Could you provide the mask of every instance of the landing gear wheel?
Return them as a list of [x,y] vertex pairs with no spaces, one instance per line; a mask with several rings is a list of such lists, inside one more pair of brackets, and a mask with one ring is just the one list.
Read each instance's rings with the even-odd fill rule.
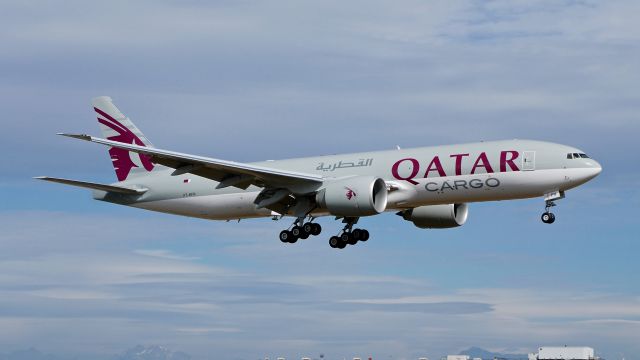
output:
[[555,220],[555,216],[554,214],[549,212],[546,212],[542,214],[541,218],[542,222],[548,224],[552,224]]
[[304,231],[303,230],[299,236],[299,238],[305,240],[303,239],[307,239],[310,235],[310,233]]
[[294,243],[298,240],[297,239],[291,232],[287,230],[284,230],[280,232],[279,239],[284,243]]
[[550,218],[550,217],[549,213],[546,213],[546,212],[541,215],[541,221],[544,223],[548,223]]
[[320,224],[315,223],[311,223],[311,228],[312,226],[311,233],[312,235],[316,236],[320,234],[322,230],[322,228]]
[[358,241],[351,232],[345,232],[341,235],[341,239],[344,244],[353,245],[355,245]]
[[368,230],[362,230],[362,234],[363,233],[361,240],[360,238],[360,241],[364,241],[363,242],[368,240],[369,238],[369,234]]
[[360,229],[354,229],[352,232],[352,237],[356,242],[360,240],[362,240],[363,236],[364,235],[362,230]]
[[292,235],[297,238],[297,237],[301,237],[300,236],[303,232],[302,228],[298,226],[294,226],[291,230]]
[[339,248],[339,247],[341,243],[341,239],[336,236],[332,236],[329,240],[329,244],[331,248]]
[[313,230],[313,224],[308,222],[302,226],[303,231],[308,234],[312,234]]

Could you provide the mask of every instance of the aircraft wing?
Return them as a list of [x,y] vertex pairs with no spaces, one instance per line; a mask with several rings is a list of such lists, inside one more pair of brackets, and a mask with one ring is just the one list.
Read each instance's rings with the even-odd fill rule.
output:
[[281,188],[290,185],[320,185],[324,179],[320,176],[258,166],[242,163],[211,158],[187,154],[114,141],[86,135],[66,134],[60,133],[59,135],[75,138],[108,146],[119,148],[149,156],[153,162],[175,169],[172,175],[178,175],[189,173],[211,179],[220,182],[218,188],[232,186],[245,189],[251,184],[261,187]]

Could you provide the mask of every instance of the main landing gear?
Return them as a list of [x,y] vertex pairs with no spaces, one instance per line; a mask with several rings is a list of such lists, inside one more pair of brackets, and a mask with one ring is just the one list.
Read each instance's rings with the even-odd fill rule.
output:
[[[344,218],[342,222],[346,224],[337,236],[332,236],[329,240],[329,245],[333,248],[343,249],[348,245],[354,245],[361,241],[363,242],[369,240],[369,232],[364,229],[353,229],[353,225],[357,224],[358,218]],[[309,221],[305,223],[305,217],[300,217],[287,229],[280,232],[279,237],[280,241],[284,243],[295,243],[300,239],[306,239],[310,236],[315,236],[320,234],[322,230],[320,224],[313,222],[315,218],[311,217]]]
[[339,236],[333,236],[329,239],[329,243],[330,247],[335,248],[342,249],[349,245],[355,245],[359,241],[367,241],[369,238],[369,232],[364,229],[352,229],[354,224],[356,224],[359,218],[346,218],[342,221],[346,224]]
[[322,230],[321,225],[313,222],[313,218],[311,218],[311,221],[304,223],[304,218],[298,218],[292,225],[289,229],[286,229],[280,232],[279,239],[284,243],[294,243],[298,241],[298,239],[306,239],[310,236],[316,236],[320,234]]
[[565,197],[564,191],[556,191],[545,196],[545,212],[541,216],[542,222],[546,224],[550,224],[554,223],[556,218],[554,214],[550,210],[551,208],[556,206],[555,200],[559,200]]

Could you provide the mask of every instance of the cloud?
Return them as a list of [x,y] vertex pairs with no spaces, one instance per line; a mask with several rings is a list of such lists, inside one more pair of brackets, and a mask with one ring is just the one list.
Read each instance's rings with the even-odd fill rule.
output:
[[201,334],[208,334],[214,332],[235,333],[240,331],[239,329],[235,328],[178,328],[180,329],[176,329],[176,331],[185,333],[196,334],[196,335]]
[[492,304],[469,302],[443,302],[421,303],[398,303],[392,304],[369,302],[360,303],[347,300],[346,304],[353,305],[348,307],[352,310],[362,311],[363,310],[387,312],[414,312],[423,313],[446,314],[454,315],[471,314],[489,312],[493,310]]
[[[214,348],[221,357],[256,358],[268,353],[299,357],[297,351],[341,357],[352,353],[414,358],[420,355],[438,356],[475,345],[498,350],[508,347],[531,349],[561,341],[597,345],[604,354],[637,353],[638,288],[633,281],[637,270],[637,170],[628,162],[637,151],[639,101],[637,3],[632,1],[487,1],[408,1],[399,5],[376,1],[306,3],[276,2],[94,2],[72,1],[59,4],[20,2],[2,5],[0,38],[6,50],[0,58],[3,172],[0,176],[0,296],[0,347],[37,346],[47,350],[113,353],[139,342],[167,343],[206,359]],[[370,241],[338,252],[328,248],[325,237],[288,246],[278,243],[277,234],[289,222],[251,221],[230,224],[187,219],[92,202],[86,192],[32,181],[34,175],[58,175],[106,182],[115,180],[105,149],[53,136],[58,131],[98,132],[88,99],[101,94],[110,95],[158,147],[234,160],[249,161],[310,155],[506,138],[537,138],[577,145],[605,164],[602,176],[559,202],[558,221],[551,229],[537,224],[541,201],[474,205],[466,227],[444,232],[418,230],[391,214],[360,220],[376,236]],[[326,218],[325,236],[340,228]]]
[[[300,257],[284,258],[274,256],[287,248],[263,245],[264,241],[245,241],[240,252],[235,241],[222,241],[223,246],[210,248],[199,256],[184,256],[175,251],[149,247],[159,234],[153,232],[140,235],[134,251],[122,251],[118,241],[98,253],[44,253],[38,256],[20,255],[0,261],[1,319],[12,322],[22,331],[10,334],[3,344],[23,344],[36,336],[42,339],[37,346],[45,348],[60,348],[71,335],[78,340],[78,351],[89,351],[98,344],[111,343],[125,344],[127,339],[146,342],[177,344],[197,355],[207,354],[212,345],[221,352],[248,358],[260,351],[273,352],[303,348],[313,352],[326,352],[330,348],[333,355],[351,351],[393,352],[410,355],[414,344],[420,343],[441,351],[478,342],[496,347],[521,344],[525,333],[540,341],[551,341],[553,335],[572,339],[571,333],[580,330],[580,338],[590,338],[610,327],[634,327],[639,308],[636,297],[544,289],[532,290],[484,288],[449,290],[434,287],[429,279],[400,275],[370,275],[363,263],[390,257],[386,250],[369,253],[370,260],[358,253],[337,261],[334,254],[325,255],[314,248],[326,245],[311,243],[289,250],[318,257],[320,261],[308,260],[305,267],[299,265]],[[281,273],[263,266],[250,268],[234,262],[224,266],[210,262],[211,252],[252,262],[263,257],[271,258],[289,273]],[[121,229],[146,228],[155,222],[154,218],[126,223],[115,217],[109,220],[124,225]],[[57,216],[73,224],[87,217],[83,214]],[[43,222],[39,231],[45,233],[58,227],[54,224]],[[390,331],[402,339],[385,343]],[[333,266],[332,271],[317,265],[330,260]],[[340,262],[359,264],[348,270]],[[593,326],[593,332],[581,328],[585,323]],[[248,342],[256,345],[250,348],[242,345]],[[228,232],[224,226],[215,231]]]
[[169,250],[157,249],[141,249],[139,250],[135,250],[134,253],[141,255],[153,257],[163,258],[173,260],[183,260],[187,261],[200,259],[197,257],[183,256],[175,254]]

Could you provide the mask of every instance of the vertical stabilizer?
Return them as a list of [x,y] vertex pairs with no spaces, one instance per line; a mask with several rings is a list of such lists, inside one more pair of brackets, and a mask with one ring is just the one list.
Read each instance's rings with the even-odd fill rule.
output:
[[[121,112],[113,103],[111,98],[107,96],[101,96],[92,99],[92,105],[96,113],[100,128],[104,137],[109,140],[149,147],[154,147],[143,133],[134,125],[132,121]],[[112,147],[109,152],[118,181],[124,181],[131,177],[147,174],[152,171],[155,166],[147,155],[130,152],[126,150]]]

